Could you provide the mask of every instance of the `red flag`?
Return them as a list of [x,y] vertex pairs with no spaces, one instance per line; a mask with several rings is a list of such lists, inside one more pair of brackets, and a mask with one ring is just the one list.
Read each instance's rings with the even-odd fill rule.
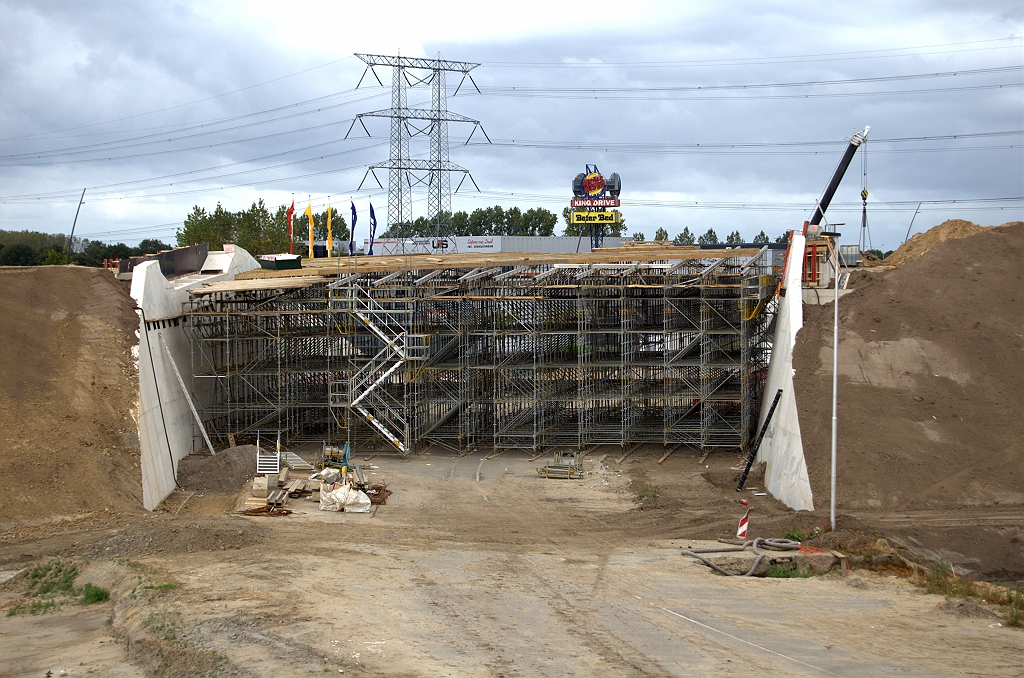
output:
[[289,253],[292,254],[293,252],[293,216],[295,207],[293,198],[292,204],[287,211],[287,215],[289,235]]

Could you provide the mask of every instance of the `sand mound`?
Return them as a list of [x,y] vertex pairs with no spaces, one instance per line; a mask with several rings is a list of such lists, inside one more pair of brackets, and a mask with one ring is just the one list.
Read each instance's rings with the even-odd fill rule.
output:
[[[922,233],[915,234],[892,254],[884,260],[884,264],[898,266],[914,261],[936,246],[948,240],[966,238],[996,227],[983,227],[966,220],[950,219]],[[1008,227],[1022,222],[1009,222],[1001,226]]]
[[212,457],[205,453],[192,454],[182,459],[178,467],[178,482],[183,490],[192,491],[236,494],[247,482],[251,481],[256,469],[256,447],[252,445],[245,445],[223,450]]
[[0,381],[0,441],[0,516],[6,521],[43,521],[65,515],[109,510],[113,512],[142,510],[137,425],[133,417],[138,394],[137,375],[131,354],[139,321],[127,289],[108,272],[87,267],[0,267]]
[[[939,243],[922,256],[896,269],[856,273],[851,281],[852,292],[840,301],[839,494],[841,510],[947,511],[965,507],[1024,507],[1024,399],[1020,388],[1024,380],[1024,223],[987,229],[973,236]],[[826,507],[829,494],[832,332],[832,308],[805,305],[805,326],[798,336],[794,354],[795,380],[806,459],[816,506]],[[1019,544],[1006,553],[1018,562],[1016,571],[1024,571],[1024,557]]]

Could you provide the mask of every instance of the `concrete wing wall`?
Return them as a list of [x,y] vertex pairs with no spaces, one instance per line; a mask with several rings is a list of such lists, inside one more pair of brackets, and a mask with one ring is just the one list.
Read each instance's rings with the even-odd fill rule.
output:
[[233,279],[236,274],[259,267],[255,259],[244,250],[236,247],[232,251],[210,252],[201,270],[219,270],[219,274],[193,274],[168,281],[160,271],[159,261],[145,262],[134,268],[131,295],[145,315],[145,323],[140,314],[139,387],[139,433],[144,508],[152,511],[175,489],[177,465],[181,458],[191,453],[199,432],[185,393],[173,370],[172,359],[185,382],[186,389],[191,387],[191,344],[184,325],[183,306],[189,299],[189,289],[208,282]]

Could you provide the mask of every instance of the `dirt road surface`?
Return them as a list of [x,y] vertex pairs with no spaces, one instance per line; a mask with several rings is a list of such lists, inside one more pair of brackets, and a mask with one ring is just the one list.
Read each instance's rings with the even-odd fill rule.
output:
[[[190,675],[249,676],[340,674],[362,676],[617,676],[747,675],[848,676],[1020,675],[1024,632],[1001,626],[991,613],[970,617],[942,611],[943,597],[924,594],[904,579],[857,569],[848,579],[835,573],[804,579],[722,577],[679,552],[734,533],[741,495],[753,503],[751,536],[777,536],[790,527],[809,529],[814,517],[793,512],[751,489],[739,496],[730,484],[738,459],[723,455],[699,466],[693,453],[677,453],[658,466],[658,454],[639,453],[615,465],[616,456],[593,455],[582,481],[540,479],[525,456],[511,452],[490,460],[436,453],[407,461],[381,456],[367,462],[371,479],[384,479],[395,494],[372,514],[325,513],[309,500],[292,500],[293,515],[276,519],[233,515],[241,487],[231,484],[220,491],[184,489],[170,498],[161,511],[134,523],[0,543],[0,570],[15,570],[44,551],[85,561],[91,577],[107,583],[116,601],[86,608],[69,606],[54,615],[0,617],[0,676],[15,675],[141,675]],[[0,589],[0,605],[19,597],[16,577]]]

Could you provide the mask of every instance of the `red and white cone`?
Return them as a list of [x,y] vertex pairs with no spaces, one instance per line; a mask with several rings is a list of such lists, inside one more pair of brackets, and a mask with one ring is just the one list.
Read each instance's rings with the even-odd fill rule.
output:
[[737,532],[737,538],[746,540],[747,536],[748,528],[748,517],[750,512],[750,508],[748,508],[743,517],[740,519]]

